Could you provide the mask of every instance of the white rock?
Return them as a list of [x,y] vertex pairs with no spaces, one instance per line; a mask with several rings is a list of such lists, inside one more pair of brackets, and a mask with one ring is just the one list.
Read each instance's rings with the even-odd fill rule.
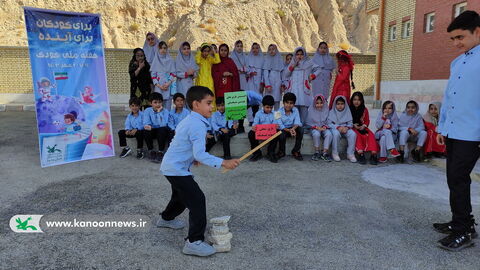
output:
[[229,233],[229,229],[228,226],[217,226],[213,225],[210,231],[212,235],[223,235]]
[[230,242],[233,236],[232,233],[228,233],[224,235],[210,235],[210,239],[212,243],[216,244],[220,244]]
[[213,247],[215,248],[216,252],[229,252],[231,249],[231,245],[229,242],[228,244],[222,245],[215,245],[214,243]]
[[221,225],[227,225],[227,224],[229,221],[231,217],[232,216],[223,216],[221,217],[217,217],[210,219],[210,222],[213,224],[218,225],[216,224]]

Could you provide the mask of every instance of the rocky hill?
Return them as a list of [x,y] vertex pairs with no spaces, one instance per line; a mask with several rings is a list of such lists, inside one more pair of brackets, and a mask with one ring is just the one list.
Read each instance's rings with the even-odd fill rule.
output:
[[91,13],[100,13],[102,18],[105,46],[109,48],[131,48],[143,46],[145,33],[149,31],[155,32],[161,39],[169,42],[174,48],[178,48],[181,42],[187,40],[195,47],[205,42],[233,44],[237,39],[242,39],[248,47],[254,41],[261,43],[264,52],[270,43],[276,43],[281,51],[291,51],[300,44],[313,52],[320,41],[327,41],[333,48],[348,47],[351,52],[375,53],[377,42],[377,29],[378,15],[365,13],[365,0],[195,0],[27,0],[0,0],[0,46],[27,46],[22,6],[26,6]]

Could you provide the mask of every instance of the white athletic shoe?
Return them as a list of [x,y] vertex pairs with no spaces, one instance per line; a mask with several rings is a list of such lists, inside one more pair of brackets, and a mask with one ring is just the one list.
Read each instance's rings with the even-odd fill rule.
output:
[[347,155],[347,157],[352,163],[356,163],[357,161],[357,160],[354,155]]
[[158,218],[156,225],[158,227],[162,227],[169,228],[177,230],[177,229],[181,229],[185,227],[185,222],[184,222],[180,220],[168,220],[170,221],[165,220],[161,217]]
[[196,256],[205,257],[215,254],[216,252],[215,248],[207,243],[203,241],[199,240],[192,243],[189,242],[189,240],[186,240],[182,252],[187,255],[192,255]]
[[338,162],[342,161],[341,160],[339,156],[338,153],[332,153],[332,157],[334,161]]

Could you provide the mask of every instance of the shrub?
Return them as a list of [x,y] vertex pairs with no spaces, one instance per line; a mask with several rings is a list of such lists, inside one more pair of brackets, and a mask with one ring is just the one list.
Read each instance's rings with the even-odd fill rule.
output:
[[205,24],[199,24],[198,27],[201,28],[205,28],[206,27]]
[[129,30],[132,31],[138,31],[140,27],[140,25],[135,23],[131,25],[130,24]]
[[212,24],[216,22],[216,20],[212,18],[211,18],[207,20],[207,23]]
[[206,26],[205,29],[208,33],[213,34],[214,34],[218,31],[217,30],[214,26],[208,25],[210,26]]
[[244,25],[240,25],[235,28],[240,31],[246,30],[249,28]]
[[281,18],[285,17],[286,15],[284,11],[279,9],[279,10],[276,11],[276,12],[280,17]]

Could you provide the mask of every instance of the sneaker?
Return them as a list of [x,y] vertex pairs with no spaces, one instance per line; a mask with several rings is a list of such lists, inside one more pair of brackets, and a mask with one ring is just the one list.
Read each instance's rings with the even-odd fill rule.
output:
[[192,243],[189,242],[187,239],[183,248],[182,252],[187,255],[191,255],[203,257],[209,256],[215,254],[216,252],[215,248],[207,243],[203,241],[199,240]]
[[325,160],[323,161],[331,162],[332,160],[328,154],[329,153],[325,152],[320,155],[320,159]]
[[332,157],[334,161],[338,162],[342,161],[341,160],[338,154],[334,153],[332,153]]
[[313,154],[311,158],[311,160],[316,161],[318,161],[319,160],[321,155],[319,155],[321,154],[317,152]]
[[297,160],[299,161],[303,161],[303,157],[300,152],[292,152],[292,156]]
[[372,165],[378,165],[378,159],[376,155],[371,155],[370,160],[369,164],[370,163]]
[[132,150],[131,149],[131,148],[127,146],[128,147],[123,148],[123,149],[120,155],[121,158],[124,158],[130,154]]
[[167,221],[168,220],[165,220],[160,216],[156,223],[156,226],[159,227],[169,228],[177,230],[180,229],[184,228],[186,226],[185,222],[184,222],[180,220],[175,220],[175,219]]
[[397,149],[393,148],[395,149],[392,149],[389,151],[391,156],[394,157],[392,158],[398,157],[402,155],[403,156],[401,153],[404,151],[397,151]]
[[267,159],[273,163],[278,163],[278,159],[274,153],[268,153],[267,155]]
[[356,163],[357,161],[357,160],[354,155],[347,155],[347,159],[351,161],[352,163]]
[[278,152],[276,155],[278,159],[280,159],[286,156],[287,155],[283,152]]
[[399,151],[399,154],[396,158],[398,162],[403,163],[404,163],[404,151]]
[[385,157],[382,157],[378,159],[378,162],[383,163],[385,163],[389,160]]
[[149,150],[148,155],[149,160],[153,162],[156,160],[156,156],[157,152],[153,150]]
[[145,156],[144,151],[142,149],[138,149],[137,152],[137,156],[136,154],[137,159],[143,159]]
[[155,162],[157,163],[161,163],[163,159],[164,153],[163,151],[158,151],[156,155],[156,159]]
[[262,154],[261,153],[259,154],[254,153],[250,159],[249,160],[253,162],[255,162],[261,159],[262,158]]
[[[452,224],[452,222],[447,222],[449,223],[434,223],[433,226],[434,230],[440,233],[446,234],[450,234],[453,233]],[[474,220],[472,216],[471,223],[472,221],[470,228],[466,231],[472,235],[472,239],[474,239],[478,237],[478,235],[476,232],[475,227],[476,223],[475,222],[475,218]]]
[[468,247],[474,246],[474,242],[472,241],[472,237],[471,233],[454,233],[456,232],[452,233],[446,237],[438,241],[438,245],[439,247],[447,250],[456,252]]
[[364,165],[367,163],[364,153],[362,153],[358,155],[358,163]]
[[414,161],[415,162],[419,163],[420,162],[423,160],[422,158],[419,150],[418,150],[415,149],[411,151],[412,157]]

